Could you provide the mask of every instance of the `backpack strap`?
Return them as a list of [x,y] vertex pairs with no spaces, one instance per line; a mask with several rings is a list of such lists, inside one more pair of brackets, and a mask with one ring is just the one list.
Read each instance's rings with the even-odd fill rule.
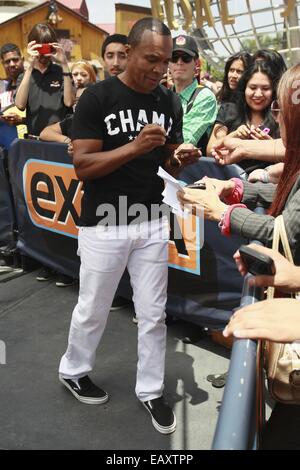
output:
[[186,112],[185,114],[189,114],[187,113],[191,110],[195,100],[198,95],[203,89],[207,88],[209,88],[204,85],[199,84],[195,89],[187,105]]

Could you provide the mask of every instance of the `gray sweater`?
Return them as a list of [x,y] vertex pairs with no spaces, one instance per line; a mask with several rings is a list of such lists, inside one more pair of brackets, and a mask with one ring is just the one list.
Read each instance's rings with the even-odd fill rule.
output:
[[[231,213],[230,222],[231,232],[253,240],[258,240],[268,247],[272,246],[274,222],[274,217],[267,215],[259,215],[246,208],[236,208]],[[300,175],[291,190],[282,213],[290,245],[294,258],[295,264],[300,265]],[[277,185],[271,184],[243,182],[244,186],[244,191],[243,198],[241,202],[247,205],[247,207],[254,209],[257,205],[261,205],[266,209],[271,205]]]

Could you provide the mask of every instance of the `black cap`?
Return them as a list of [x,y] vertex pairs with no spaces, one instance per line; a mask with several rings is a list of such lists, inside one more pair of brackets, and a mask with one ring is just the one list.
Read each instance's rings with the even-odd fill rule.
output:
[[198,49],[197,44],[194,38],[190,36],[183,35],[179,35],[173,39],[173,53],[177,51],[181,51],[186,53],[193,57],[199,57]]

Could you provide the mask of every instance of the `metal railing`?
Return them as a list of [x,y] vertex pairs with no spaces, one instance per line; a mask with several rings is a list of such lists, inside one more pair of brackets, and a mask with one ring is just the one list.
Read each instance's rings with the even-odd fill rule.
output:
[[[257,421],[256,406],[256,371],[257,343],[253,340],[235,340],[232,349],[230,364],[220,412],[216,428],[212,446],[212,450],[244,450],[257,448],[257,440],[256,425]],[[252,285],[248,282],[253,276],[249,274],[245,277],[240,306],[241,307],[263,300],[264,294],[263,288],[258,288]],[[258,208],[254,211],[259,214],[265,213],[262,208]]]

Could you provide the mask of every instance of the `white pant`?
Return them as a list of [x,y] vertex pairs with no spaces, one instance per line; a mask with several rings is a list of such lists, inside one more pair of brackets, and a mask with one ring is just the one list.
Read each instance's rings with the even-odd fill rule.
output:
[[[67,350],[60,362],[59,373],[65,378],[75,379],[86,375],[93,369],[97,347],[104,331],[112,301],[118,284],[127,265],[133,290],[133,300],[138,322],[138,359],[136,385],[136,395],[142,401],[150,400],[162,396],[164,376],[166,340],[165,309],[167,294],[168,262],[168,223],[165,218],[149,222],[144,222],[134,227],[108,227],[106,231],[101,227],[81,227],[79,231],[78,244],[78,253],[81,258],[79,299],[72,316]],[[127,235],[128,228],[134,231]]]

